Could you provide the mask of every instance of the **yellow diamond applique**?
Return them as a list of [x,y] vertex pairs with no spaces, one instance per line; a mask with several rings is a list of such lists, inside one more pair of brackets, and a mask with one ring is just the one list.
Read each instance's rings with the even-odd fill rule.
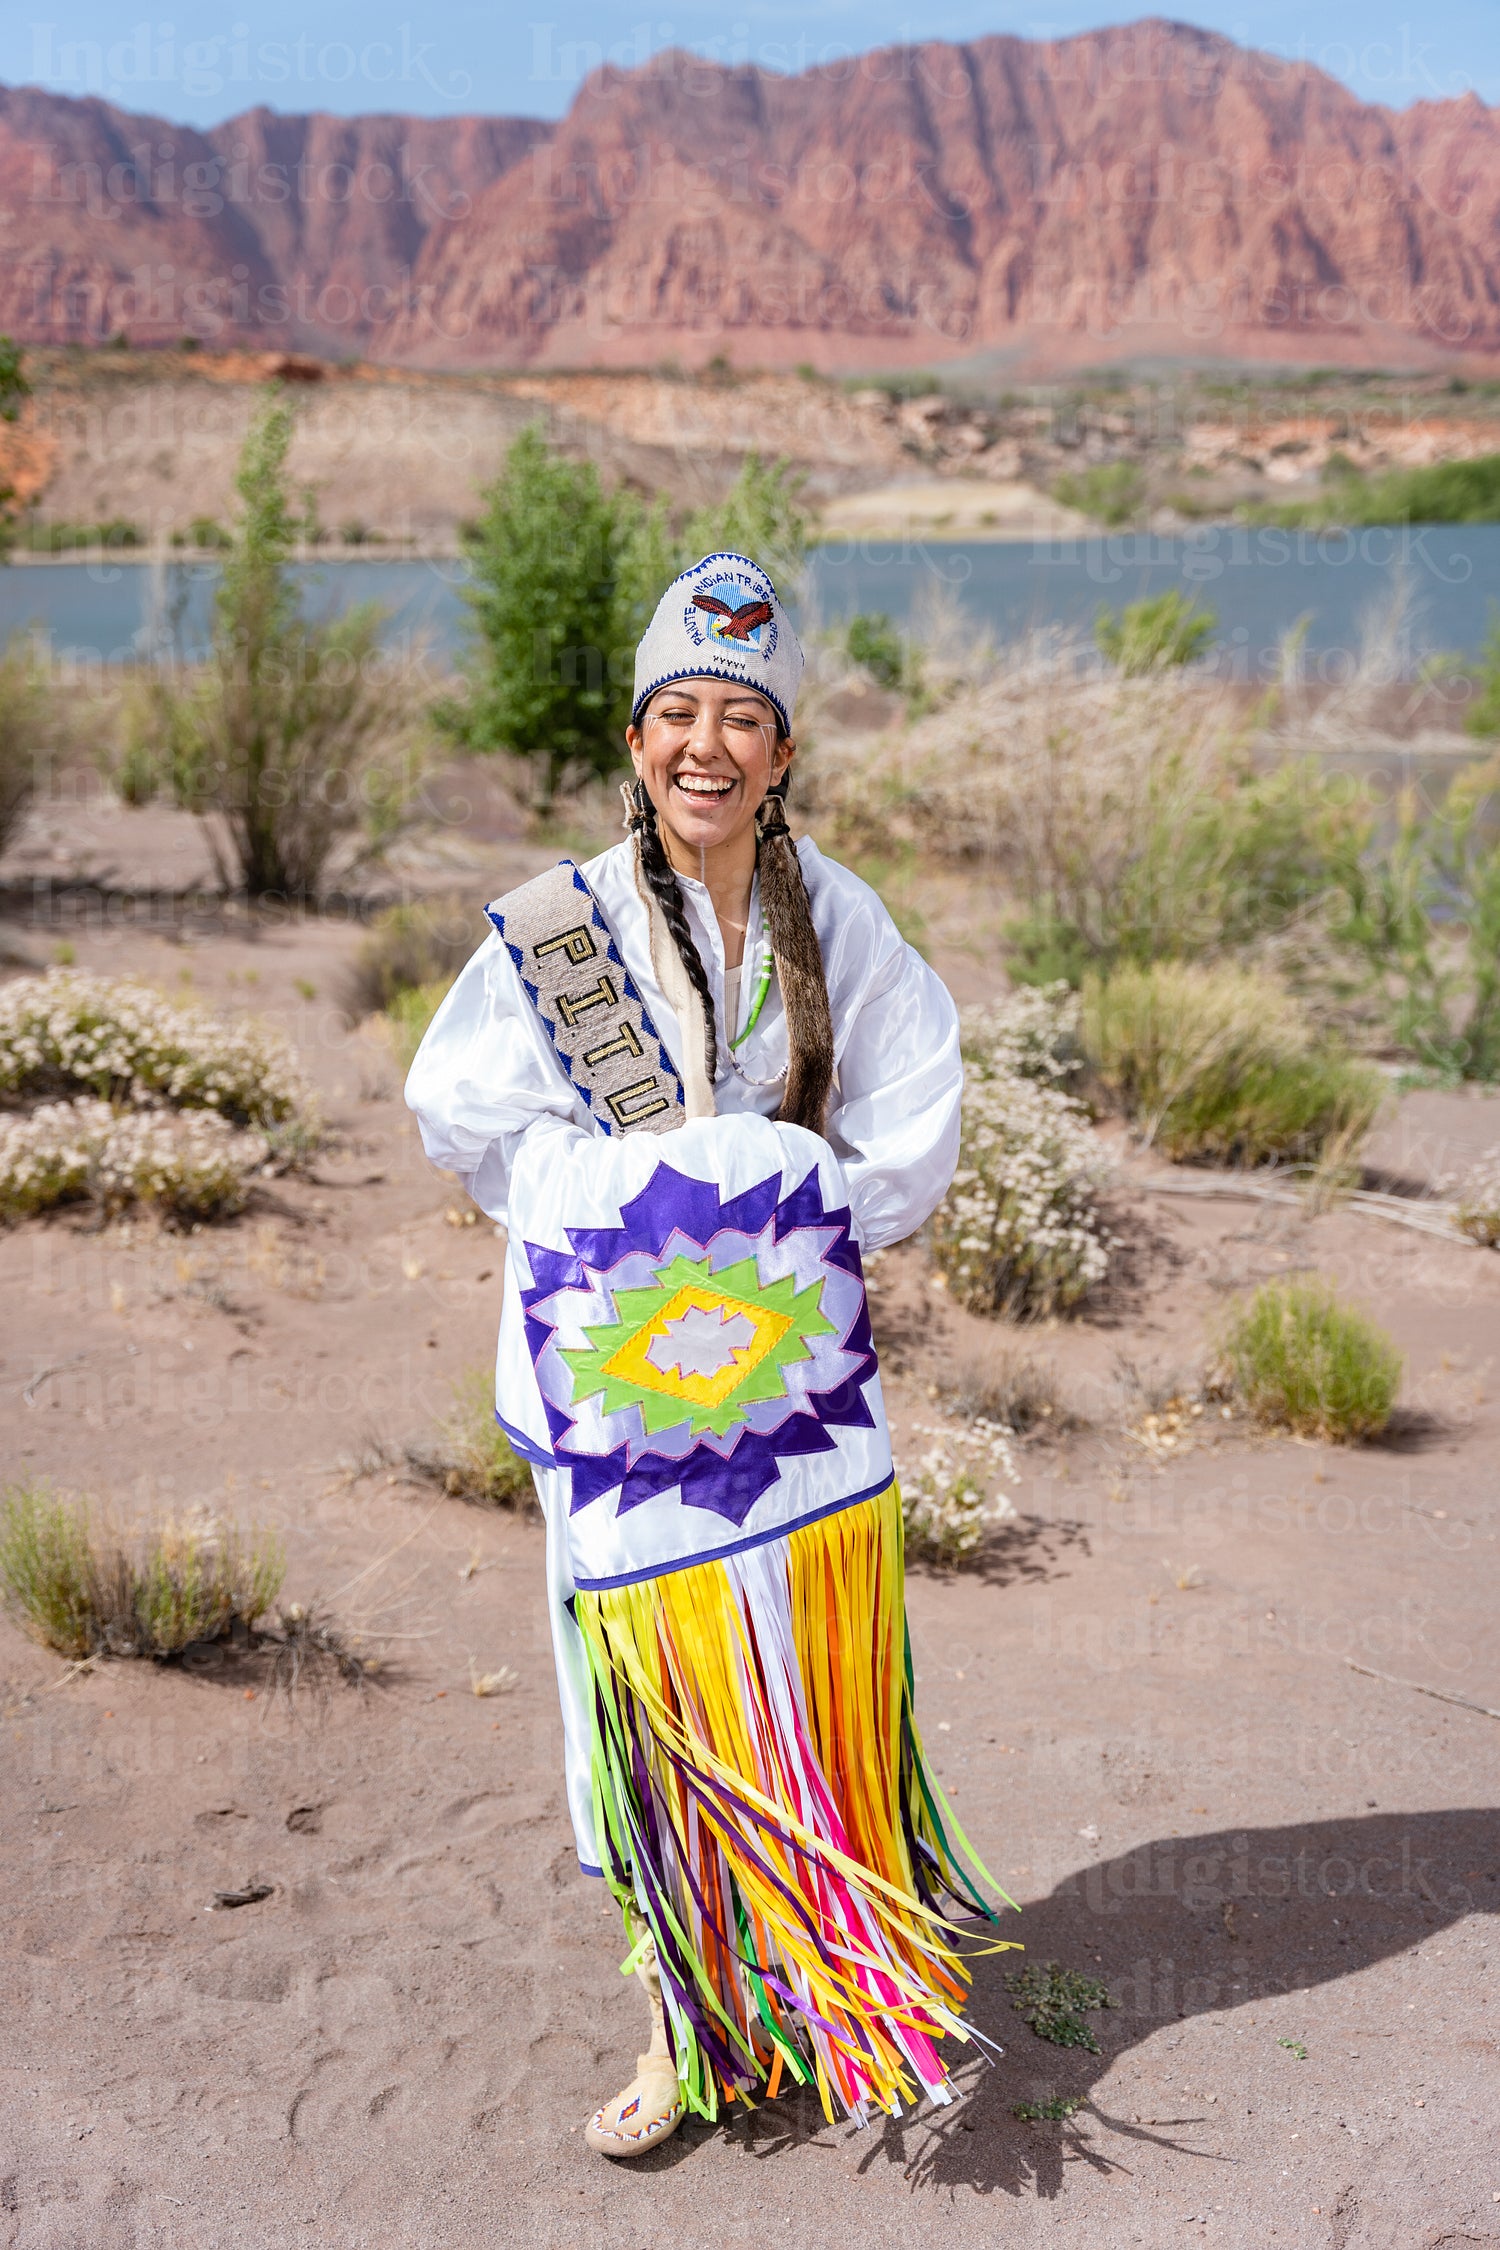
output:
[[708,1410],[716,1409],[771,1352],[793,1326],[790,1316],[769,1306],[752,1303],[696,1281],[680,1287],[602,1366],[603,1375]]

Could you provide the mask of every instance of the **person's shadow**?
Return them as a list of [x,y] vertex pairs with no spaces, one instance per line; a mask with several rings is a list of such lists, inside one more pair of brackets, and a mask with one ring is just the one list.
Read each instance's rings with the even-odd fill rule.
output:
[[[1213,2114],[1189,2099],[1179,2118],[1138,2123],[1094,2102],[1091,2091],[1121,2053],[1183,2016],[1247,2006],[1357,1972],[1471,1913],[1500,1908],[1500,1811],[1478,1808],[1367,1817],[1159,1838],[1066,1877],[1048,1896],[1005,1914],[995,1935],[1022,1941],[1027,1950],[976,1957],[969,2020],[1007,2050],[993,2068],[967,2064],[957,2072],[965,2097],[949,2110],[874,2122],[865,2167],[889,2161],[915,2183],[1051,2197],[1059,2191],[1066,2161],[1129,2167],[1139,2142],[1190,2148],[1172,2129],[1200,2126]],[[1103,2050],[1098,2056],[1041,2042],[1013,2010],[1002,1980],[1020,1967],[1051,1961],[1106,1983],[1117,2004],[1088,2017]],[[823,2123],[816,2100],[799,2090],[740,2118],[735,2135],[753,2154],[767,2156],[809,2137]],[[1091,2130],[1023,2124],[1012,2116],[1015,2103],[1052,2095],[1081,2096]]]

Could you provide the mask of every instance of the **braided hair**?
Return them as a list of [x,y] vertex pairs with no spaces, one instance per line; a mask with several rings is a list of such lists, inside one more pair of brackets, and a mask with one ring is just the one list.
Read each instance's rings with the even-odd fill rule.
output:
[[777,1120],[798,1124],[822,1135],[834,1068],[833,1032],[824,965],[803,872],[785,816],[786,775],[768,791],[757,819],[757,860],[761,905],[780,984],[788,1034],[788,1072]]
[[642,874],[662,914],[686,973],[704,1009],[704,1058],[708,1084],[712,1088],[717,1072],[717,1035],[715,1006],[707,976],[686,916],[681,891],[661,840],[656,811],[643,782],[637,779],[631,792],[629,828],[636,841]]
[[[776,1118],[822,1133],[834,1069],[832,1023],[824,966],[803,873],[785,815],[786,776],[770,789],[757,815],[757,866],[762,910],[781,989],[788,1034],[787,1082]],[[688,922],[677,880],[661,840],[656,809],[639,778],[630,793],[629,829],[635,838],[643,877],[660,909],[687,976],[704,1007],[705,1065],[710,1086],[717,1073],[717,1017],[706,973]]]

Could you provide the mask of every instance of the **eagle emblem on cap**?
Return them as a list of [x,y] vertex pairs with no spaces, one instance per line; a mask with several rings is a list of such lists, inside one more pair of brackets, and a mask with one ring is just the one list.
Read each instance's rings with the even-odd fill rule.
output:
[[754,597],[733,608],[715,595],[700,593],[693,596],[693,606],[710,614],[713,620],[708,630],[718,638],[747,642],[773,615],[771,602]]
[[727,653],[769,659],[777,646],[778,632],[770,587],[763,590],[734,576],[699,581],[701,589],[693,592],[684,613],[684,624],[691,641],[697,646],[716,645]]

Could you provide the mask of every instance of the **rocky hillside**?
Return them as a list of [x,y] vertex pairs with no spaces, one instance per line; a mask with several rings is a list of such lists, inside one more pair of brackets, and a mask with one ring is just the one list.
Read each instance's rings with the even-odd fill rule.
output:
[[974,361],[1031,372],[1136,353],[1406,365],[1500,354],[1500,117],[1472,97],[1395,112],[1362,102],[1334,79],[1183,26],[1154,21],[1066,40],[923,44],[789,77],[667,53],[636,70],[596,72],[563,121],[290,118],[258,110],[205,134],[34,91],[0,93],[0,324],[27,340],[242,341],[427,366],[654,365],[669,359],[844,368]]

